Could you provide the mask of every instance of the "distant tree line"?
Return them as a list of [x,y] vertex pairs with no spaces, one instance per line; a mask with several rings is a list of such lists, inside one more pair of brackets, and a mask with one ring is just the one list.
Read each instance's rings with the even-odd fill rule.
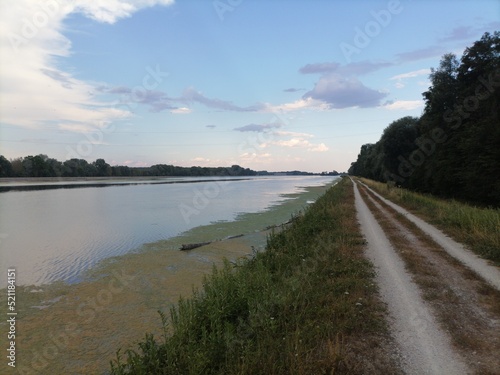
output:
[[90,163],[83,159],[71,159],[63,162],[50,158],[46,155],[40,154],[41,155],[21,157],[9,160],[0,154],[0,177],[95,177],[136,176],[250,176],[257,175],[256,171],[236,165],[229,167],[201,167],[197,166],[187,167],[159,164],[147,167],[111,166],[102,159],[98,159]]
[[391,123],[385,130],[377,143],[363,145],[356,161],[350,165],[349,173],[385,182],[390,181],[407,188],[427,193],[498,207],[500,202],[500,32],[496,31],[492,34],[486,32],[481,39],[465,50],[460,60],[453,54],[443,55],[438,69],[431,69],[430,79],[431,85],[427,91],[423,93],[425,108],[421,117],[405,117]]
[[[288,175],[317,175],[314,173],[295,170],[280,172],[256,171],[236,165],[229,167],[202,167],[198,166],[184,167],[162,164],[158,164],[148,167],[111,166],[103,159],[98,159],[90,163],[83,159],[72,159],[62,162],[42,154],[34,156],[21,157],[9,160],[0,154],[0,177],[142,177],[165,176],[195,176],[200,177],[223,176],[245,176]],[[320,175],[336,176],[340,174],[336,171],[330,172],[322,172]]]

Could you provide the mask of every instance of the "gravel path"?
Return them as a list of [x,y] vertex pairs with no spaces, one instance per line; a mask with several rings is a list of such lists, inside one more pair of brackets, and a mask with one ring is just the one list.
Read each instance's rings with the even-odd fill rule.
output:
[[484,259],[479,257],[466,248],[465,246],[455,241],[438,229],[412,214],[403,208],[388,200],[377,193],[364,184],[361,184],[367,189],[382,200],[388,205],[400,213],[406,216],[406,218],[414,223],[452,256],[468,267],[498,290],[500,290],[500,270],[496,267],[491,265]]
[[396,253],[387,237],[375,218],[361,197],[356,184],[354,184],[356,207],[362,231],[368,243],[367,250],[367,256],[375,266],[377,270],[377,280],[382,298],[388,307],[389,321],[393,334],[400,351],[399,354],[405,374],[466,374],[472,372],[463,360],[453,349],[447,335],[443,332],[423,300],[416,285],[411,280],[411,276],[407,273],[403,262]]

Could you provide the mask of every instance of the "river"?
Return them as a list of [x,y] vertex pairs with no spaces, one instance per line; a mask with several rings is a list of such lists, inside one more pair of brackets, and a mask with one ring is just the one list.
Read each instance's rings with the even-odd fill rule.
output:
[[[17,269],[17,285],[38,285],[61,281],[72,283],[79,282],[85,272],[104,259],[133,252],[145,244],[172,238],[193,228],[213,223],[237,220],[242,214],[264,211],[291,198],[287,195],[301,192],[306,187],[325,185],[336,178],[329,176],[275,176],[269,177],[234,178],[171,178],[144,180],[107,180],[61,183],[25,183],[21,184],[5,183],[0,184],[0,269],[5,270],[11,266]],[[6,285],[2,277],[0,288]]]

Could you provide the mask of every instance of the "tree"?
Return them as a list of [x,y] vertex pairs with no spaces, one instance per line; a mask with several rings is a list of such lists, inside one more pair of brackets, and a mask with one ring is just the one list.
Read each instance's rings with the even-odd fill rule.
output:
[[49,176],[54,177],[61,177],[63,173],[63,165],[61,162],[57,160],[52,158],[48,158],[46,161],[49,173]]
[[431,86],[424,94],[425,110],[420,119],[412,118],[402,118],[389,125],[377,143],[373,145],[363,145],[356,161],[351,166],[350,173],[384,181],[394,172],[399,160],[412,160],[412,156],[418,155],[418,162],[414,162],[402,183],[412,189],[452,198],[466,200],[492,206],[500,206],[500,40],[500,32],[485,33],[481,39],[466,49],[460,61],[452,54],[444,54],[438,69],[432,69],[430,74]]
[[94,164],[89,164],[86,160],[73,158],[63,163],[64,167],[63,177],[89,177],[96,176],[96,170]]
[[419,133],[417,128],[418,118],[407,116],[393,122],[385,129],[380,140],[384,172],[383,170],[384,180],[388,179],[387,177],[389,174],[396,175],[398,174],[398,169],[402,159],[408,159],[409,156],[416,148],[415,140],[417,139]]
[[14,174],[12,166],[9,160],[8,160],[2,155],[0,155],[0,177],[12,177]]
[[111,175],[111,169],[110,165],[106,163],[104,159],[97,159],[93,164],[94,167],[96,172],[96,176],[102,177]]
[[447,54],[443,56],[438,69],[431,68],[431,73],[429,77],[431,82],[431,86],[428,91],[424,92],[423,95],[425,102],[425,108],[424,112],[429,116],[436,115],[441,118],[445,111],[453,109],[456,102],[458,84],[457,79],[459,63],[455,55],[453,54]]
[[498,72],[500,68],[500,31],[496,31],[492,34],[486,32],[479,41],[475,42],[473,46],[467,47],[461,59],[461,63],[458,69],[458,79],[461,83],[463,87],[468,93],[472,93],[480,82],[480,79],[487,80],[490,74]]
[[127,166],[113,166],[112,168],[111,166],[112,176],[131,176],[132,174],[131,169]]
[[50,166],[47,162],[48,158],[47,155],[40,154],[35,156],[29,156],[25,157],[22,161],[23,170],[26,177],[51,177],[51,173]]
[[461,97],[456,109],[462,113],[462,124],[457,130],[456,145],[457,153],[467,156],[463,158],[462,170],[460,175],[462,188],[461,197],[468,199],[481,200],[486,203],[494,201],[500,202],[500,119],[499,113],[500,101],[500,32],[496,31],[492,34],[486,32],[481,39],[465,50],[458,71],[458,79],[461,85],[460,89]]
[[379,179],[375,177],[377,164],[376,160],[376,156],[378,153],[378,146],[375,144],[364,144],[362,146],[356,162],[352,164],[350,170],[349,168],[349,173],[353,175],[362,176],[369,178]]
[[41,154],[34,156],[30,156],[14,159],[9,161],[0,155],[0,176],[7,174],[16,177],[85,177],[108,176],[234,176],[244,176],[257,175],[256,171],[236,165],[229,167],[202,167],[198,166],[188,167],[184,167],[162,164],[157,164],[150,167],[141,167],[115,166],[111,167],[104,159],[98,159],[91,163],[83,159],[73,158],[62,163],[45,155]]
[[22,159],[21,157],[10,160],[13,172],[13,176],[16,177],[23,177],[24,175],[23,163],[22,165],[23,158]]

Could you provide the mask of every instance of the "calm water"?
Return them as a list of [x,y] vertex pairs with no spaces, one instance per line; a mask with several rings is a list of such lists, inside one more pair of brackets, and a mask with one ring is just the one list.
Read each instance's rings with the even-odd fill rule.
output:
[[[323,185],[332,181],[333,177],[305,176],[284,177],[215,180],[209,179],[190,178],[163,181],[177,183],[161,183],[157,180],[131,184],[121,181],[119,185],[107,184],[97,186],[91,183],[82,186],[68,185],[63,188],[45,184],[40,190],[11,190],[0,193],[0,269],[5,273],[7,268],[13,266],[17,268],[17,285],[49,283],[58,280],[77,282],[82,273],[103,259],[131,252],[144,244],[173,237],[194,227],[218,221],[232,221],[241,213],[259,212],[283,201],[282,194],[298,192],[304,187]],[[5,287],[4,276],[0,280],[0,286]]]

